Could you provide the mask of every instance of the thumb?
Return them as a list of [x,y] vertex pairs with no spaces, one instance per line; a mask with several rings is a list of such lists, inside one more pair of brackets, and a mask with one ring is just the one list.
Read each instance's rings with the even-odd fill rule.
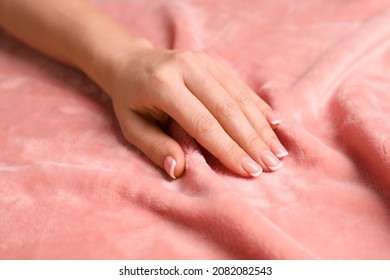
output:
[[141,115],[131,111],[118,117],[122,131],[128,141],[139,149],[152,161],[157,165],[165,170],[168,175],[174,179],[181,176],[184,172],[185,168],[185,159],[183,150],[176,141],[162,131],[160,127],[155,123],[149,120]]

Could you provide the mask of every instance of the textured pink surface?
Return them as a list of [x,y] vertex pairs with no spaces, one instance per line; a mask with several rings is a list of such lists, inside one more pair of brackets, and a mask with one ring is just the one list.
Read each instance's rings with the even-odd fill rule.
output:
[[145,36],[158,46],[182,49],[204,50],[224,61],[261,96],[282,114],[284,121],[277,132],[290,154],[280,171],[263,174],[255,179],[238,178],[223,167],[173,122],[168,130],[185,148],[188,165],[185,176],[173,181],[124,140],[118,128],[107,97],[82,74],[59,64],[31,50],[4,33],[0,35],[0,259],[69,258],[204,259],[261,258],[294,259],[331,258],[374,259],[390,257],[390,1],[371,0],[357,1],[334,0],[278,1],[255,0],[235,1],[180,0],[128,1],[94,1],[115,20],[131,32]]

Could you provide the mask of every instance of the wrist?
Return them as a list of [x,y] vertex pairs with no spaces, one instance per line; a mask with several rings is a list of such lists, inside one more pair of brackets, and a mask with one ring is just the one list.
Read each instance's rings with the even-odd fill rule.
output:
[[123,65],[132,53],[135,53],[141,50],[153,49],[153,45],[146,39],[132,37],[127,34],[116,34],[124,36],[111,36],[110,40],[93,44],[89,54],[84,61],[80,67],[92,80],[105,90],[108,95],[112,98],[113,89],[118,75],[121,75],[121,69],[124,69]]

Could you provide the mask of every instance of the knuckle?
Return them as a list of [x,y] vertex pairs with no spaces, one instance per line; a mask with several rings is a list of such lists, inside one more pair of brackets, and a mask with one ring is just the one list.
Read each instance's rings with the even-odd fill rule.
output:
[[259,134],[260,134],[263,139],[268,140],[274,137],[275,137],[275,135],[273,131],[269,125],[269,124],[264,123],[266,124],[261,125],[257,130]]
[[190,51],[182,51],[175,53],[173,59],[174,64],[182,68],[189,69],[193,70],[200,69],[204,70],[207,69],[207,61],[203,56],[198,53]]
[[244,100],[245,96],[246,96],[246,92],[245,88],[241,85],[236,85],[233,87],[232,94],[236,99],[237,100]]
[[195,56],[193,52],[191,51],[186,50],[184,51],[180,51],[175,53],[173,57],[175,62],[181,65],[182,64],[191,64],[194,62]]
[[255,147],[259,147],[263,145],[264,145],[262,138],[258,135],[257,134],[253,134],[249,136],[246,141],[248,146],[248,147],[252,148]]
[[194,52],[195,55],[200,58],[204,60],[210,60],[210,56],[204,51],[198,51]]
[[238,145],[233,142],[232,142],[224,145],[221,151],[222,156],[230,158],[236,158],[236,156],[239,152]]
[[258,98],[255,102],[255,104],[260,111],[264,113],[267,109],[271,109],[270,108],[261,98]]
[[235,102],[230,98],[225,97],[220,100],[216,103],[215,108],[215,113],[217,117],[223,121],[227,121],[236,117],[239,115],[239,108]]
[[205,136],[209,136],[215,134],[218,130],[218,124],[214,118],[210,116],[206,115],[198,118],[195,122],[195,138],[197,139],[201,138]]
[[150,142],[145,146],[144,151],[144,153],[152,159],[159,158],[157,157],[163,153],[164,142],[161,140],[155,140]]
[[243,106],[252,102],[253,102],[252,98],[250,96],[248,89],[247,90],[244,86],[240,86],[240,85],[236,87],[233,93],[233,95],[237,103]]
[[165,65],[159,65],[159,66],[152,70],[149,76],[149,80],[151,85],[154,87],[165,87],[168,85],[169,77],[169,70],[167,66]]

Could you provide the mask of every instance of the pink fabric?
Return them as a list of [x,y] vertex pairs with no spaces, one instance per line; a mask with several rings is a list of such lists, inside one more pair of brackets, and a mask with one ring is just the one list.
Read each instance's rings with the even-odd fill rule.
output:
[[278,172],[263,174],[254,180],[236,177],[203,149],[174,123],[169,126],[169,133],[178,140],[185,150],[188,164],[186,175],[177,180],[172,180],[123,139],[107,97],[82,74],[42,56],[2,32],[0,38],[0,259],[60,259],[64,258],[119,259],[317,259],[390,259],[390,1],[372,0],[351,1],[339,0],[274,1],[258,0],[234,1],[180,0],[128,1],[96,0],[97,5],[129,31],[146,37],[160,47],[203,50],[224,61],[261,96],[283,115],[284,122],[276,132],[291,154],[283,160],[284,167]]

